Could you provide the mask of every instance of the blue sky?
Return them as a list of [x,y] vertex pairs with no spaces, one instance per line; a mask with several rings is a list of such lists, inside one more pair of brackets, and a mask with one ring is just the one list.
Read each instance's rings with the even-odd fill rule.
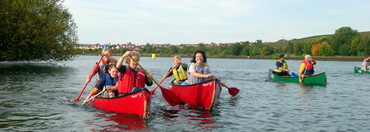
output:
[[212,43],[210,42],[223,43],[247,41],[255,42],[258,38],[264,42],[272,42],[282,39],[293,39],[325,34],[332,34],[341,27],[348,26],[358,31],[370,31],[370,0],[357,0],[353,1],[343,0],[65,0],[63,4],[73,16],[73,18],[78,27],[79,43],[87,43],[91,44],[96,43],[104,44],[109,42],[113,44],[130,42],[141,45],[148,43],[165,44]]

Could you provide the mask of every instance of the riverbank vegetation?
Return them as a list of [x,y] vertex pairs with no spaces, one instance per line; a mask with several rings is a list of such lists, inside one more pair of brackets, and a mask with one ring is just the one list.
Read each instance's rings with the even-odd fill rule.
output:
[[[306,53],[321,58],[359,58],[370,55],[370,32],[364,32],[360,33],[356,30],[349,27],[341,27],[334,32],[336,33],[329,35],[323,35],[291,40],[281,40],[271,43],[263,43],[262,40],[257,40],[256,42],[252,43],[248,41],[229,44],[205,44],[201,43],[195,46],[179,45],[180,46],[173,45],[169,45],[166,47],[154,47],[148,43],[139,50],[144,56],[149,56],[152,54],[157,54],[157,56],[172,56],[176,54],[183,56],[190,57],[194,51],[200,49],[205,50],[208,57],[227,58],[257,58],[276,59],[280,53],[284,53],[288,55],[288,57],[295,58],[302,58]],[[80,50],[79,53],[90,54],[99,54],[100,49],[95,50]],[[126,51],[131,49],[120,48],[113,51],[117,55],[121,55]]]
[[76,51],[73,46],[77,41],[76,29],[77,27],[72,18],[72,16],[62,4],[63,1],[57,0],[1,0],[0,5],[0,61],[46,61],[44,60],[58,61],[67,60],[76,55]]

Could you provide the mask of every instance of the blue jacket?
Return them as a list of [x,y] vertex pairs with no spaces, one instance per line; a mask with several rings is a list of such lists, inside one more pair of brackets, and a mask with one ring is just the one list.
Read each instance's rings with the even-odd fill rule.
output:
[[101,79],[99,83],[96,87],[97,88],[100,90],[103,90],[103,87],[106,86],[115,86],[117,81],[118,81],[118,77],[112,78],[109,73],[105,73],[105,74],[102,79]]

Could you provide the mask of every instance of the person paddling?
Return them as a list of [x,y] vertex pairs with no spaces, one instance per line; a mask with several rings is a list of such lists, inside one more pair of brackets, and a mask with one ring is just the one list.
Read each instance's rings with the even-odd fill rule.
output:
[[[213,79],[219,79],[211,73],[209,66],[207,63],[207,58],[205,52],[202,50],[197,50],[194,54],[192,59],[187,74],[188,72],[188,82],[191,86],[191,84],[195,84],[207,81]],[[223,85],[225,84],[221,81],[219,82]]]
[[109,48],[107,48],[100,54],[103,56],[99,64],[94,67],[93,72],[86,77],[86,79],[85,83],[89,83],[90,82],[92,77],[96,75],[98,72],[98,81],[95,83],[98,84],[100,79],[102,79],[102,78],[106,72],[106,67],[110,64],[116,64],[117,62],[117,58],[116,60],[113,56],[112,58],[113,52],[113,50]]
[[287,57],[283,54],[280,54],[279,58],[280,59],[276,61],[276,65],[275,74],[281,76],[290,76],[289,73],[290,69],[288,69],[288,65],[286,61],[285,62],[285,57]]
[[[138,63],[140,60],[140,53],[136,51],[126,51],[118,61],[116,65],[116,66],[121,74],[119,74],[118,79],[118,92],[119,96],[122,96],[140,89],[145,87],[145,83],[147,86],[151,86],[153,83],[152,79],[152,75],[147,76],[143,70],[139,68],[137,64],[131,59],[135,59]],[[127,65],[122,65],[124,59],[126,60],[126,64],[129,64]]]
[[[186,81],[188,77],[187,76],[187,72],[186,74],[187,68],[188,67],[186,63],[182,63],[181,61],[181,57],[179,55],[175,55],[173,59],[173,61],[174,65],[171,67],[168,72],[171,72],[167,75],[169,76],[164,76],[163,79],[167,78],[173,75],[174,76],[174,80],[171,82],[175,85],[180,85],[185,81]],[[170,70],[173,69],[172,72]]]
[[299,75],[299,82],[302,83],[302,78],[312,76],[314,75],[314,65],[316,65],[316,61],[312,59],[313,58],[309,55],[305,55],[305,59],[303,60],[302,61],[301,66],[300,64]]
[[362,64],[362,66],[361,70],[367,71],[368,69],[370,72],[370,57],[366,58],[365,58]]

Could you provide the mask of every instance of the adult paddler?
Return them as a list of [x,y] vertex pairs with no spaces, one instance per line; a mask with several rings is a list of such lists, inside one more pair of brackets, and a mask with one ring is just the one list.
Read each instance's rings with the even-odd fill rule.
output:
[[283,54],[280,54],[279,58],[280,59],[276,61],[276,65],[275,74],[281,76],[289,76],[289,73],[290,69],[288,69],[288,65],[286,61],[285,62],[285,57],[287,57]]
[[316,60],[315,62],[310,55],[305,55],[305,59],[303,60],[302,61],[299,71],[299,82],[302,83],[303,78],[306,77],[313,76],[314,74],[314,65],[316,64]]

